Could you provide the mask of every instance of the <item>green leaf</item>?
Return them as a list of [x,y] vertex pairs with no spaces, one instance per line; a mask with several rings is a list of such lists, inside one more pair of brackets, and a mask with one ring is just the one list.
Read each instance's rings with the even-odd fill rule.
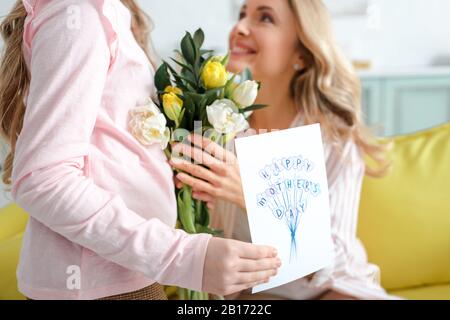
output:
[[167,69],[167,64],[164,62],[158,69],[155,74],[155,84],[156,88],[160,91],[164,91],[166,87],[171,85],[170,76]]
[[179,300],[187,300],[188,298],[188,289],[180,288],[179,287],[177,292],[179,297]]
[[194,65],[196,60],[195,48],[193,44],[193,40],[191,34],[187,31],[186,34],[183,38],[181,42],[181,49],[183,56],[187,63]]
[[178,211],[179,218],[184,230],[188,233],[193,234],[197,232],[195,226],[195,218],[192,206],[192,197],[191,188],[187,186],[183,186],[183,188],[179,191],[177,199]]
[[[204,227],[209,227],[210,219],[209,212],[205,202],[201,201],[202,200],[198,200],[195,202],[196,218],[196,223]],[[197,225],[196,224],[197,231],[198,229]]]
[[184,92],[189,91],[188,84],[183,81],[179,76],[180,75],[174,75],[175,82],[176,86],[182,90]]
[[185,77],[191,80],[192,82],[197,83],[195,76],[191,71],[184,69],[183,69],[181,73],[181,76]]
[[180,124],[182,121],[183,121],[185,112],[186,110],[184,107],[181,112],[178,120]]
[[168,64],[166,62],[167,67],[170,71],[175,80],[176,83],[178,87],[184,91],[184,92],[189,91],[187,83],[193,87],[192,90],[195,91],[196,91],[197,85],[196,83],[189,79],[182,76],[177,72]]
[[179,57],[180,58],[184,60],[183,55],[181,51],[177,49],[173,50]]
[[165,62],[166,65],[169,71],[173,74],[178,74],[177,72],[169,63]]
[[202,201],[202,206],[203,216],[204,220],[203,220],[202,224],[206,226],[209,226],[210,222],[210,216],[209,211],[205,203],[203,202]]
[[221,63],[223,64],[221,65],[227,66],[228,62],[229,62],[230,56],[229,51],[226,56],[222,59]]
[[235,73],[228,81],[225,86],[225,97],[231,97],[232,94],[235,87],[234,84],[234,82],[237,76]]
[[193,113],[195,111],[195,107],[193,99],[189,96],[189,92],[187,92],[186,91],[185,96],[184,106],[187,111]]
[[204,43],[205,37],[204,33],[202,29],[198,29],[194,34],[194,38],[193,39],[196,46],[196,47],[200,49]]
[[177,59],[171,58],[169,58],[181,67],[188,70],[192,73],[194,73],[193,69],[192,67],[185,64],[176,60]]
[[[183,79],[180,79],[177,72],[166,62],[165,63],[167,68],[170,72],[174,78],[175,80],[176,86],[180,88],[183,91],[187,91],[188,89],[187,87],[182,80]],[[165,89],[164,87],[163,91]]]
[[221,89],[222,91],[225,87],[226,86],[221,86],[223,87],[220,87],[212,89],[207,90],[207,91],[204,93],[208,95],[213,94],[219,95],[221,93]]
[[202,56],[206,54],[213,54],[214,52],[214,50],[207,50],[203,49],[201,50],[200,51],[200,52]]
[[200,65],[203,65],[205,61],[209,59],[214,56],[214,50],[205,50],[201,49],[199,52],[201,58],[200,59]]
[[191,36],[190,40],[194,49],[195,55],[195,61],[193,65],[194,65],[194,70],[197,65],[197,68],[201,57],[200,51],[200,47],[196,45],[196,44],[193,38]]
[[201,233],[210,233],[210,229],[207,227],[198,223],[196,225],[196,229]]
[[192,86],[195,91],[195,88],[197,88],[197,84],[195,82],[188,78],[181,75],[174,75],[175,78],[185,82]]
[[220,88],[211,89],[205,92],[205,94],[207,98],[206,104],[209,105],[211,104],[221,96],[223,92],[225,87],[218,87]]
[[219,230],[213,229],[211,234],[214,236],[219,237],[224,237],[224,232],[223,230]]
[[214,229],[198,224],[196,224],[196,229],[198,232],[199,233],[211,234],[217,236],[223,236],[223,232],[222,230],[218,230]]
[[200,294],[198,292],[192,291],[191,294],[191,299],[189,300],[200,300],[199,297]]
[[202,206],[202,201],[200,200],[196,200],[195,203],[195,219],[196,223],[203,224]]
[[186,95],[185,103],[185,107],[186,111],[184,117],[184,118],[181,124],[181,127],[189,131],[192,131],[194,126],[194,122],[196,111],[196,107],[195,103],[191,97],[187,96]]
[[193,92],[186,92],[186,97],[188,97],[192,99],[197,105],[200,105],[202,100],[204,97],[204,95]]
[[176,87],[180,88],[183,92],[185,92],[189,90],[188,88],[182,80],[177,77],[179,76],[174,76],[175,80]]
[[253,111],[261,109],[268,107],[268,105],[259,104],[255,104],[255,105],[250,106],[246,108],[240,109],[239,112],[242,113],[246,112]]

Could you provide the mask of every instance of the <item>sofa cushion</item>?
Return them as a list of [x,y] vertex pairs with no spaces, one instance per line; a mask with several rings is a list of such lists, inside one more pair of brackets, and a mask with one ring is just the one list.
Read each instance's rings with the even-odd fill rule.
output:
[[24,298],[22,294],[18,292],[17,285],[16,270],[19,258],[21,245],[22,243],[23,234],[19,234],[7,239],[0,240],[0,300],[23,300]]
[[23,232],[26,226],[28,219],[28,215],[21,207],[14,203],[12,203],[0,209],[0,241],[11,237]]
[[402,297],[412,300],[450,300],[450,284],[446,284],[444,285],[438,285],[415,288],[390,292],[391,294]]
[[17,285],[16,270],[19,258],[23,235],[28,218],[28,216],[24,210],[14,203],[12,203],[3,208],[0,209],[0,300],[19,300],[24,299],[23,295],[18,292]]
[[443,126],[407,136],[396,137],[393,152],[393,171],[383,179],[366,178],[363,185],[358,228],[358,235],[367,249],[369,260],[381,268],[382,285],[389,290],[450,283],[450,132],[450,123]]

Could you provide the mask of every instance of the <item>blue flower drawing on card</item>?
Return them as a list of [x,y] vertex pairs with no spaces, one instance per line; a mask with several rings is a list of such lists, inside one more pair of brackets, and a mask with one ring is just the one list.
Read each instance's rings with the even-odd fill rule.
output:
[[307,178],[314,169],[314,162],[300,156],[293,156],[276,159],[259,171],[259,177],[265,182],[264,187],[264,191],[257,195],[257,206],[265,209],[272,214],[275,220],[286,225],[290,238],[290,262],[297,258],[297,231],[303,217],[308,211],[308,205],[312,198],[317,197],[321,192],[320,184],[313,182]]

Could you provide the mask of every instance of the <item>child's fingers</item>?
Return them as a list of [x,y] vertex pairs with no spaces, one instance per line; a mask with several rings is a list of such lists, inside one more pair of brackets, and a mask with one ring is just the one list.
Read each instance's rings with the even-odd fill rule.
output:
[[281,260],[278,258],[266,258],[264,259],[260,259],[256,260],[252,259],[242,259],[241,262],[239,271],[242,272],[246,272],[263,271],[267,270],[278,269],[281,265]]
[[238,249],[238,254],[240,258],[249,259],[261,259],[275,257],[277,256],[277,251],[275,248],[268,246],[250,244],[252,243],[239,242]]
[[248,284],[256,282],[264,281],[266,279],[274,276],[278,273],[276,269],[272,269],[270,270],[261,271],[253,272],[242,272],[238,274],[237,280],[237,284]]

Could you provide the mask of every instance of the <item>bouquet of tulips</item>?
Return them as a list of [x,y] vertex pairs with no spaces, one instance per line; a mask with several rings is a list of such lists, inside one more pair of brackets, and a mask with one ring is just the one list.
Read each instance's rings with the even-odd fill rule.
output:
[[[217,56],[210,50],[203,50],[204,36],[203,30],[199,29],[192,36],[188,31],[181,41],[181,50],[176,50],[178,57],[171,59],[175,67],[164,61],[155,74],[155,85],[158,91],[158,100],[155,105],[151,100],[147,106],[137,108],[132,114],[133,118],[131,126],[134,128],[133,133],[141,142],[148,145],[158,143],[165,151],[169,159],[172,153],[172,144],[177,143],[187,143],[186,137],[194,132],[220,144],[226,143],[238,133],[248,128],[247,116],[251,111],[264,107],[264,105],[254,105],[260,85],[251,79],[251,74],[246,70],[239,75],[232,75],[227,72],[228,55],[224,57]],[[209,212],[205,203],[192,197],[192,190],[188,185],[176,191],[178,216],[178,226],[190,234],[201,233],[220,234],[218,230],[211,229],[209,225]],[[180,299],[204,300],[208,298],[208,294],[195,292],[185,289],[178,289]]]

